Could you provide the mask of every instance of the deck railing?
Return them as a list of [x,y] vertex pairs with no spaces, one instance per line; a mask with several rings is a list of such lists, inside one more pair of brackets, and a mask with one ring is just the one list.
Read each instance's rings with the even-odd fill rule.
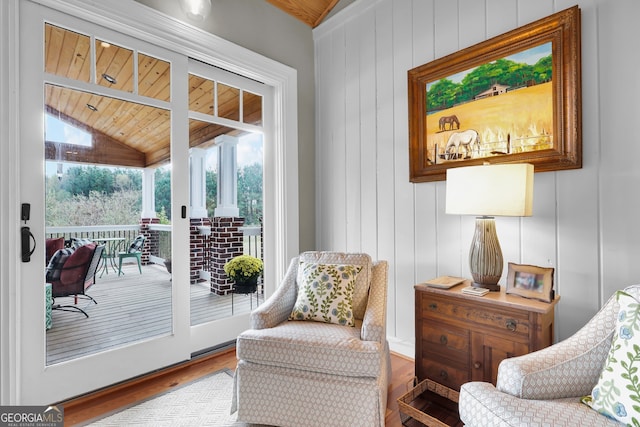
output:
[[74,226],[52,227],[46,227],[45,234],[47,238],[57,238],[62,237],[68,241],[74,239],[85,239],[98,240],[102,238],[123,238],[125,242],[132,242],[139,233],[140,229],[139,225],[106,225],[104,226]]
[[[99,240],[103,238],[123,238],[127,244],[135,239],[140,232],[140,225],[106,225],[104,226],[79,226],[47,227],[45,232],[46,238],[57,238],[62,237],[66,240],[78,239],[80,238],[84,239]],[[150,254],[150,262],[162,264],[163,261],[171,258],[171,225],[153,224],[149,224],[149,230],[158,232],[158,246],[154,253]],[[244,248],[243,252],[262,259],[262,239],[261,226],[247,226],[239,228],[243,231],[244,239]]]

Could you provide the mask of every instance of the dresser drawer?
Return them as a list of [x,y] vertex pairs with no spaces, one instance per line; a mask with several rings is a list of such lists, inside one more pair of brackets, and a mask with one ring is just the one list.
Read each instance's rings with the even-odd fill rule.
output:
[[421,296],[421,317],[427,321],[431,319],[449,323],[455,321],[467,323],[471,322],[476,325],[483,325],[496,330],[501,330],[519,335],[523,337],[528,337],[530,328],[529,318],[526,312],[504,308],[496,309],[496,307],[479,301],[472,305],[466,300],[462,299],[458,300],[450,298],[446,299],[440,298],[436,296],[423,293]]
[[419,373],[419,380],[422,375],[427,378],[453,389],[459,392],[461,384],[471,381],[469,369],[464,368],[453,365],[446,360],[442,358],[438,360],[434,360],[429,358],[425,358],[421,360],[421,370]]
[[422,323],[422,352],[424,357],[429,357],[435,360],[444,359],[453,361],[467,367],[470,348],[470,333],[468,329],[461,328],[428,319]]

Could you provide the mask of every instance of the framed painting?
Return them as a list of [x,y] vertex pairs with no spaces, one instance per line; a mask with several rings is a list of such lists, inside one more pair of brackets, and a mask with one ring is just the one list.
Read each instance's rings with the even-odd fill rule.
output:
[[546,302],[552,302],[555,296],[553,288],[553,280],[554,268],[546,268],[529,265],[524,265],[508,263],[508,271],[506,289],[506,294],[513,294]]
[[447,168],[490,163],[518,163],[525,162],[533,164],[536,172],[582,168],[582,154],[580,9],[575,6],[408,71],[410,181],[423,182],[445,180]]

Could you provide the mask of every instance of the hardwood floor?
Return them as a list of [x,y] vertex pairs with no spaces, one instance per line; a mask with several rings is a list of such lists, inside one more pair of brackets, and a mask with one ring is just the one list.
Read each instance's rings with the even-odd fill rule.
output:
[[[141,401],[224,368],[234,370],[236,365],[235,346],[220,351],[215,354],[202,356],[189,362],[165,369],[161,371],[81,397],[61,403],[64,408],[65,426],[73,426],[115,410]],[[392,367],[392,381],[390,385],[387,404],[386,427],[402,427],[396,399],[406,392],[414,376],[414,361],[402,355],[392,353],[391,359]]]

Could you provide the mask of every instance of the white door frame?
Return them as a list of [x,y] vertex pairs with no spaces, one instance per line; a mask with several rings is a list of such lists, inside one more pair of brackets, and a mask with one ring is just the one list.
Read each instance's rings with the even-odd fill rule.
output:
[[[273,87],[275,124],[272,145],[265,152],[265,189],[272,188],[271,206],[265,205],[265,273],[266,293],[271,294],[283,276],[289,260],[298,253],[297,91],[297,76],[295,70],[146,7],[131,0],[104,0],[93,2],[81,0],[4,0],[0,2],[0,48],[4,54],[0,56],[0,167],[0,236],[0,321],[0,405],[53,403],[38,400],[47,397],[25,394],[22,385],[31,375],[23,362],[25,338],[21,333],[24,328],[23,319],[30,319],[24,312],[21,287],[24,266],[20,260],[20,203],[28,201],[29,195],[20,193],[20,177],[24,174],[19,161],[21,157],[19,104],[20,100],[19,85],[21,74],[20,66],[19,33],[20,3],[31,1],[78,18],[121,32],[126,35],[151,43],[260,81]],[[78,372],[78,381],[86,381],[87,373]],[[71,396],[57,396],[58,401]],[[114,375],[112,381],[121,379]]]

